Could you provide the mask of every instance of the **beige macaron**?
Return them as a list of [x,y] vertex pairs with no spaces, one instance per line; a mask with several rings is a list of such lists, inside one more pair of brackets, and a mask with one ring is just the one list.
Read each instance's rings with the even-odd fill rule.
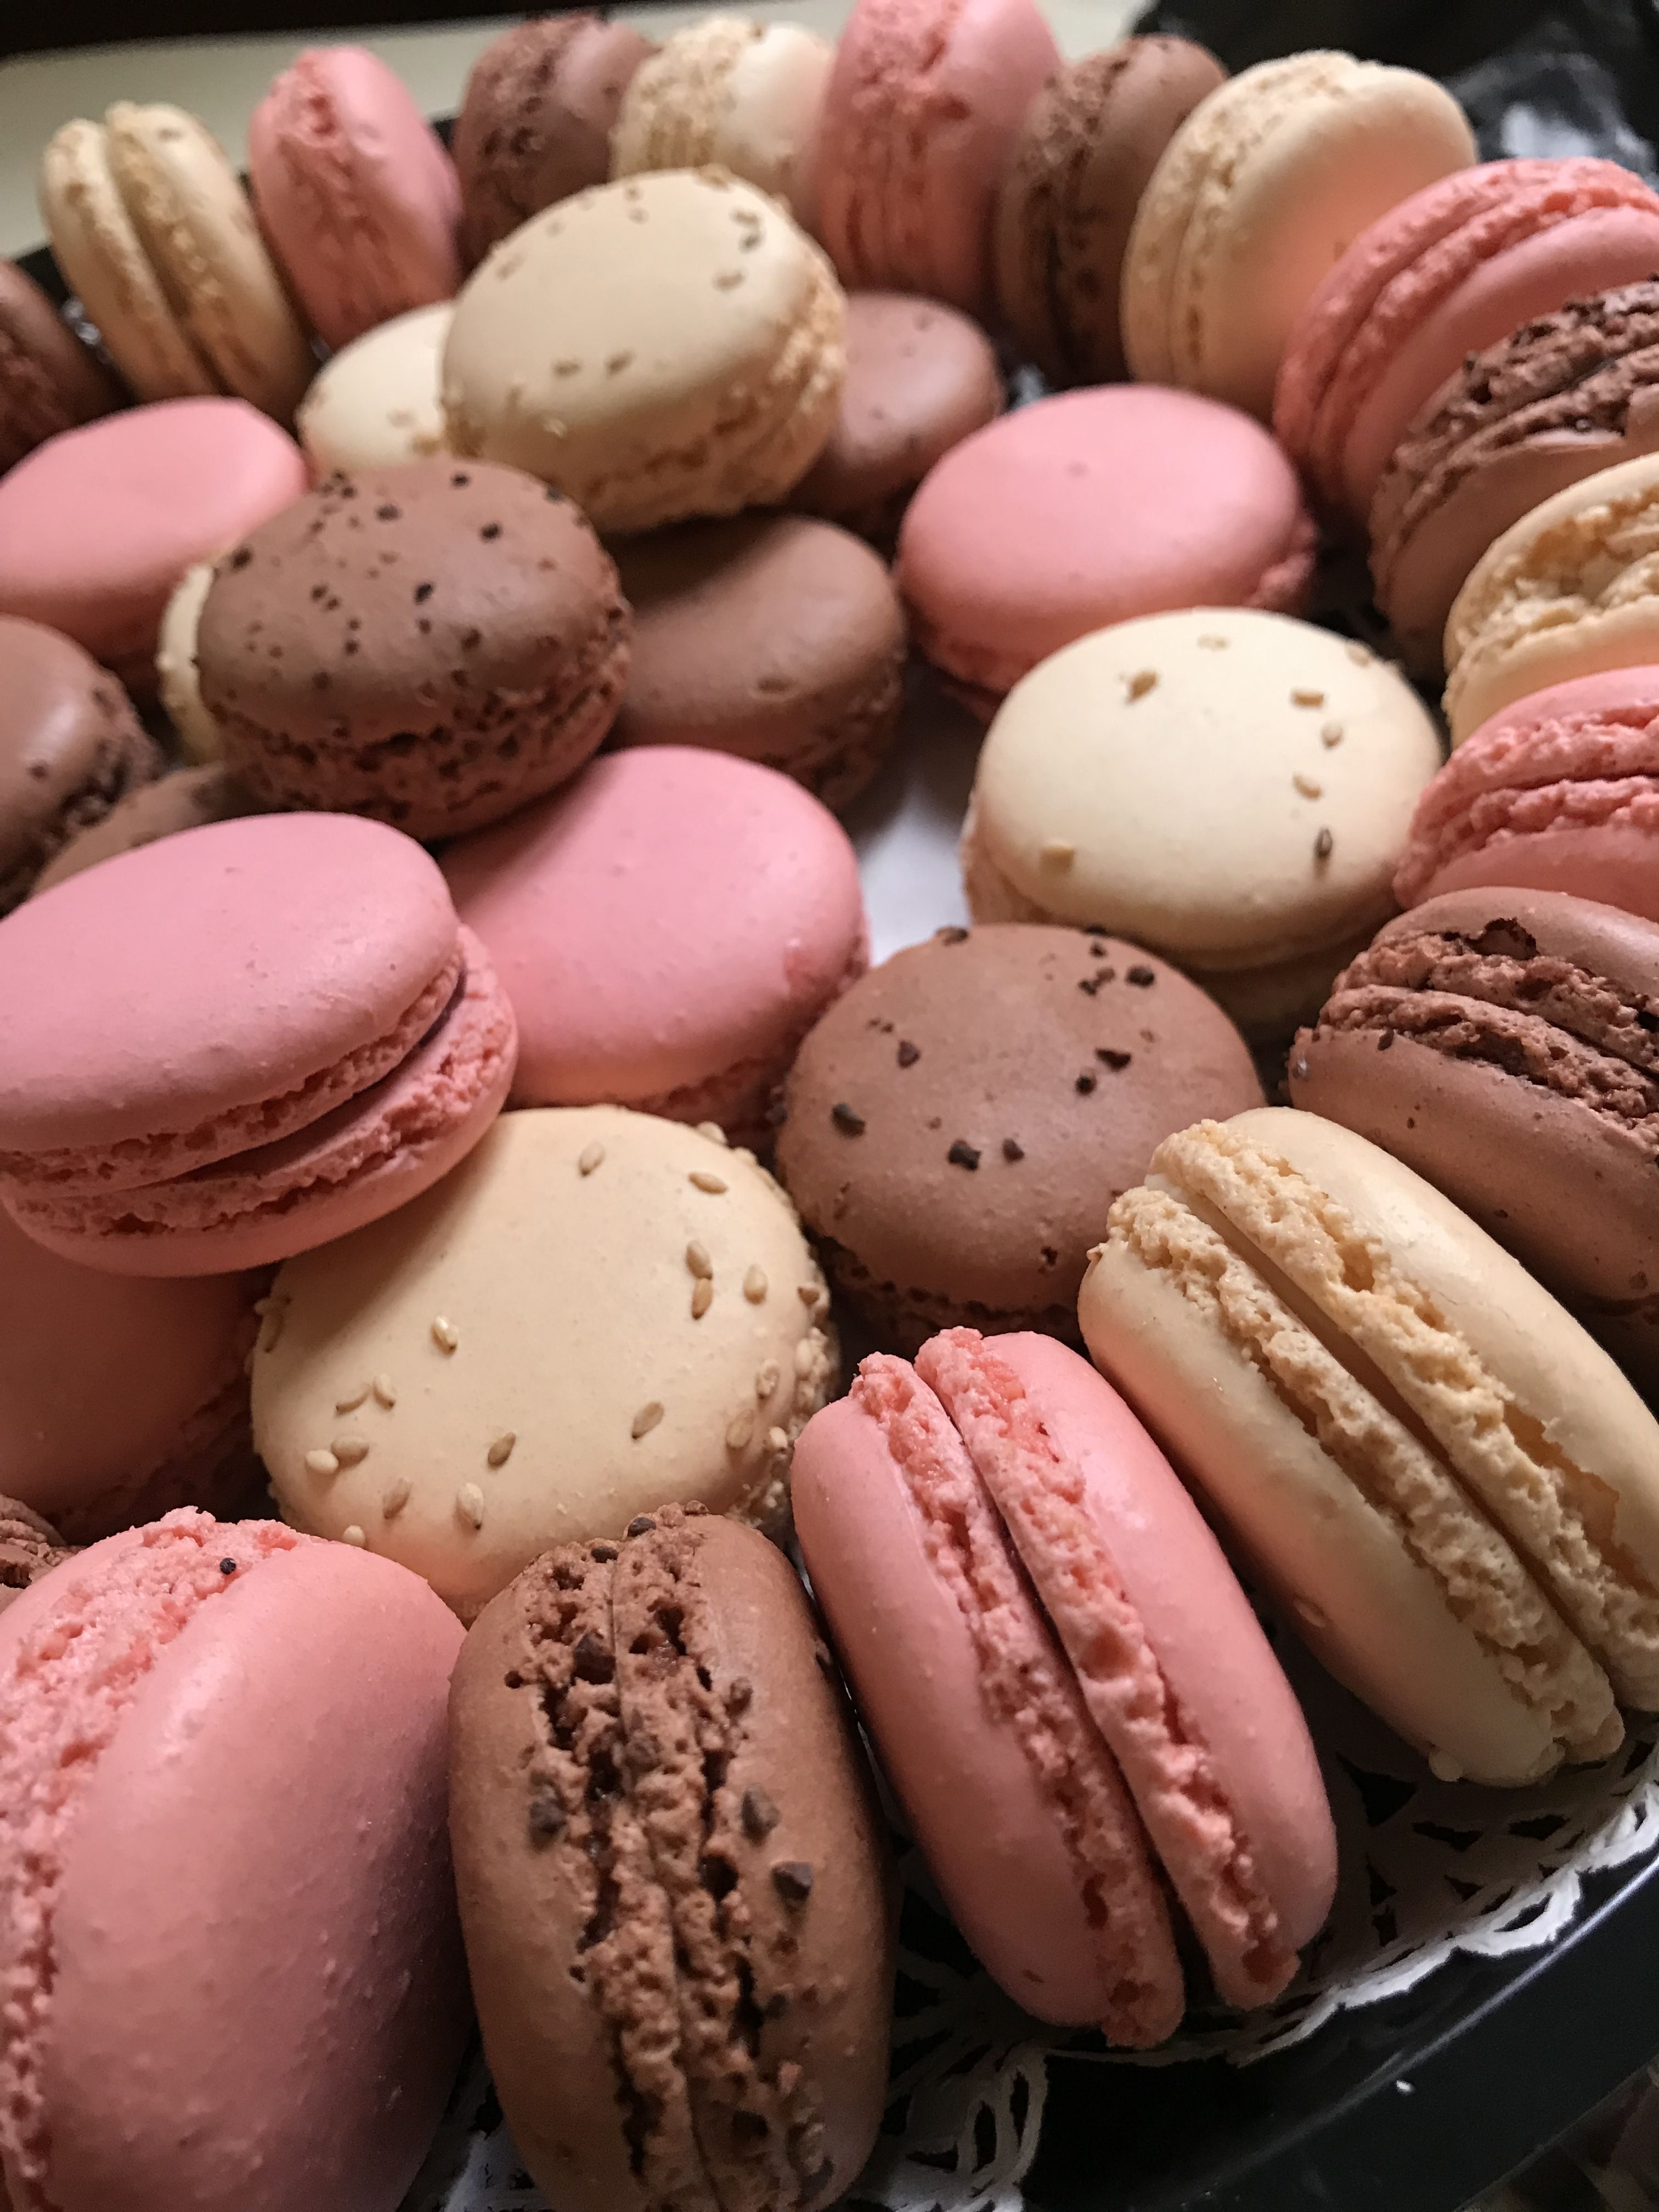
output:
[[1316,1011],[1335,972],[1395,909],[1391,885],[1418,795],[1439,765],[1441,745],[1429,715],[1398,672],[1361,645],[1289,617],[1248,610],[1195,610],[1143,617],[1096,632],[1042,662],[1010,693],[987,733],[962,844],[969,906],[976,921],[1032,921],[1099,926],[1151,946],[1193,975],[1254,1036],[1272,1038]]
[[1146,1184],[1120,1198],[1083,1284],[1079,1314],[1090,1351],[1212,1503],[1319,1657],[1448,1778],[1516,1784],[1615,1750],[1623,1735],[1614,1700],[1646,1711],[1659,1706],[1659,1427],[1612,1361],[1517,1263],[1426,1182],[1347,1128],[1292,1109],[1265,1109],[1186,1130],[1160,1146]]
[[258,230],[250,203],[219,143],[197,118],[171,105],[118,102],[101,125],[78,119],[57,132],[42,160],[41,209],[60,264],[97,324],[110,354],[140,397],[148,399],[222,391],[244,398],[281,420],[289,420],[316,366],[309,345]]
[[1659,662],[1659,454],[1648,454],[1587,477],[1528,512],[1492,544],[1462,586],[1447,622],[1443,650],[1448,675],[1443,702],[1455,745],[1504,707],[1536,691],[1601,671]]
[[440,387],[441,359],[453,315],[453,303],[443,301],[392,318],[343,348],[319,370],[297,410],[296,434],[317,475],[394,466],[446,451],[447,434]]
[[827,258],[775,201],[720,169],[651,173],[592,189],[546,210],[495,247],[459,296],[442,367],[443,396],[454,451],[514,465],[561,487],[603,531],[634,532],[678,520],[781,501],[818,456],[834,426],[845,368],[845,301]]
[[1452,96],[1425,76],[1334,52],[1309,52],[1259,64],[1220,86],[1194,109],[1162,155],[1138,207],[1121,270],[1121,314],[1125,355],[1136,379],[1199,391],[1270,420],[1277,369],[1291,329],[1317,284],[1364,228],[1411,193],[1478,158],[1468,121]]
[[287,1520],[309,1531],[368,1546],[420,1572],[466,1618],[555,1542],[619,1537],[635,1516],[665,1503],[693,1501],[773,1528],[783,1520],[792,1440],[836,1385],[838,1362],[823,1282],[787,1199],[750,1154],[700,1130],[614,1107],[520,1111],[503,1116],[471,1156],[432,1190],[380,1223],[286,1264],[276,1278],[252,1370],[256,1439]]

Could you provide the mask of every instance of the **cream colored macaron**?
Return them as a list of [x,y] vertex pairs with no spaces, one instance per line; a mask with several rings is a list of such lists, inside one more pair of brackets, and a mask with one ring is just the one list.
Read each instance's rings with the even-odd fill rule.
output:
[[969,903],[975,920],[1091,923],[1148,945],[1193,974],[1246,1029],[1266,1037],[1312,1015],[1337,969],[1394,909],[1391,884],[1418,795],[1440,763],[1440,744],[1430,716],[1399,673],[1362,646],[1288,617],[1243,610],[1199,610],[1143,617],[1096,632],[1044,661],[1012,690],[994,720],[981,754],[962,854]]
[[1443,639],[1448,681],[1443,699],[1454,745],[1513,702],[1565,681],[1607,670],[1659,662],[1659,456],[1650,453],[1585,477],[1527,513],[1495,541],[1469,574],[1452,606]]
[[635,1516],[665,1503],[692,1501],[771,1527],[783,1517],[792,1440],[835,1386],[838,1364],[823,1282],[787,1198],[750,1155],[696,1129],[615,1107],[521,1111],[504,1115],[469,1158],[432,1190],[380,1223],[286,1264],[276,1277],[252,1369],[255,1436],[285,1517],[299,1528],[382,1552],[422,1574],[466,1619],[553,1543],[619,1536]]
[[440,388],[441,359],[453,315],[453,302],[444,301],[395,317],[341,349],[319,372],[298,408],[296,434],[317,474],[395,466],[446,451],[447,433]]
[[820,453],[834,425],[845,370],[845,301],[827,258],[775,201],[720,169],[651,173],[592,189],[548,208],[495,247],[459,295],[442,366],[443,398],[454,451],[516,465],[566,490],[602,531],[625,532],[781,501]]
[[1091,1352],[1218,1511],[1321,1659],[1448,1777],[1515,1784],[1616,1749],[1623,1734],[1613,1700],[1649,1711],[1659,1705],[1659,1427],[1613,1362],[1508,1254],[1411,1170],[1341,1126],[1292,1109],[1265,1109],[1186,1130],[1160,1146],[1146,1184],[1118,1200],[1079,1296],[1079,1321]]
[[214,579],[215,563],[210,561],[192,564],[176,585],[162,616],[158,635],[155,663],[161,701],[187,758],[198,764],[219,760],[222,749],[219,725],[202,698],[197,654],[197,641],[202,608]]

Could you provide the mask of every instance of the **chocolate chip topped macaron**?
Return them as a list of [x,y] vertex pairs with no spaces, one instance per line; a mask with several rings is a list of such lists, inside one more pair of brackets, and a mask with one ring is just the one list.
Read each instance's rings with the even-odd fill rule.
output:
[[196,651],[202,700],[220,726],[225,760],[264,805],[368,813],[422,839],[456,834],[501,818],[568,779],[599,747],[617,709],[629,664],[629,617],[611,562],[578,510],[514,468],[436,459],[323,482],[222,559],[202,610]]
[[832,1007],[806,1039],[786,1087],[776,1162],[836,1291],[890,1348],[913,1353],[937,1328],[966,1323],[987,1333],[1033,1329],[1076,1340],[1074,1304],[1090,1246],[1102,1236],[1114,1199],[1139,1180],[1161,1139],[1205,1113],[1236,1112],[1260,1102],[1261,1090],[1243,1039],[1216,1004],[1160,959],[1103,933],[1016,924],[944,930],[871,970]]

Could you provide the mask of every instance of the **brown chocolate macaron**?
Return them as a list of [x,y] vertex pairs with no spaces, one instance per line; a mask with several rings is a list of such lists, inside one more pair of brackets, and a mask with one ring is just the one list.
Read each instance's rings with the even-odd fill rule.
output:
[[872,2147],[883,2106],[893,1968],[892,1922],[884,1845],[860,1753],[801,1586],[781,1554],[750,1528],[672,1506],[634,1521],[623,1541],[561,1546],[543,1555],[483,1611],[466,1640],[452,1686],[451,1828],[469,1966],[489,2063],[519,2150],[548,2200],[568,2212],[811,2212],[848,2189]]
[[44,869],[78,834],[103,821],[123,797],[155,779],[162,769],[161,753],[143,730],[120,681],[62,634],[25,618],[0,617],[0,915],[26,899]]
[[483,828],[567,781],[597,750],[616,714],[628,672],[630,621],[612,563],[578,508],[516,469],[436,458],[388,470],[329,477],[221,559],[202,610],[196,648],[203,700],[221,726],[225,763],[262,805],[367,813],[425,840]]
[[830,524],[802,517],[753,515],[717,524],[696,524],[623,543],[617,552],[623,587],[634,614],[629,684],[613,733],[617,745],[691,745],[735,754],[789,774],[832,808],[846,805],[879,768],[898,726],[906,653],[906,627],[901,602],[887,568],[865,543]]
[[119,393],[112,376],[65,322],[42,289],[17,264],[0,258],[0,474],[50,437],[108,413],[119,404]]
[[1516,1256],[1589,1326],[1644,1389],[1659,1389],[1659,926],[1612,908],[1542,890],[1482,889],[1443,894],[1390,922],[1339,977],[1316,1025],[1298,1036],[1289,1062],[1291,1101],[1369,1137],[1437,1187]]
[[1113,1200],[1140,1180],[1163,1138],[1206,1116],[1221,1120],[1262,1101],[1249,1049],[1230,1020],[1202,991],[1157,957],[1105,934],[1024,923],[944,930],[891,957],[850,988],[805,1039],[786,1087],[776,1169],[817,1245],[833,1291],[874,1331],[881,1348],[911,1353],[939,1328],[966,1324],[988,1333],[1034,1328],[1077,1342],[1076,1300],[1090,1248],[1103,1237]]
[[113,805],[103,820],[72,838],[39,877],[33,887],[35,894],[108,859],[179,832],[261,811],[222,763],[187,769],[131,791]]

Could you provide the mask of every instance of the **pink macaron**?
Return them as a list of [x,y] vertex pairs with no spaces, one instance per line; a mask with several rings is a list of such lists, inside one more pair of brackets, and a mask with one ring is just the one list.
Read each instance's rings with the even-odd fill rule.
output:
[[1641,666],[1598,672],[1534,694],[1502,710],[1459,744],[1420,795],[1395,880],[1395,894],[1404,908],[1449,891],[1481,887],[1523,887],[1572,894],[1659,921],[1659,666]]
[[422,1580],[388,1560],[261,1522],[225,1523],[185,1510],[71,1558],[21,1594],[0,1619],[0,1960],[8,2030],[0,2047],[0,2158],[11,2203],[31,2212],[165,2212],[235,2205],[240,2212],[395,2212],[426,2151],[456,2074],[470,2019],[447,1838],[447,1693],[463,1632]]
[[127,853],[61,883],[0,922],[0,998],[8,1008],[7,1048],[0,1068],[0,1195],[28,1234],[64,1256],[118,1273],[200,1274],[275,1262],[380,1218],[434,1182],[477,1144],[506,1100],[517,1042],[512,1011],[478,941],[460,927],[436,863],[402,833],[356,817],[278,815],[218,822]]
[[663,745],[601,757],[566,792],[447,848],[442,862],[460,919],[483,943],[517,1012],[521,1045],[512,1098],[518,1106],[618,1103],[683,1121],[716,1121],[733,1140],[759,1146],[769,1137],[766,1108],[807,1029],[867,964],[868,937],[854,848],[832,813],[788,776],[745,759],[696,748]]
[[1115,2042],[1149,2046],[1172,2033],[1183,2011],[1183,1979],[1165,1884],[1185,1912],[1224,2002],[1250,2007],[1279,1994],[1330,1907],[1337,1870],[1331,1814],[1302,1712],[1219,1547],[1168,1462],[1117,1394],[1079,1356],[1048,1337],[952,1330],[931,1340],[911,1364],[886,1354],[865,1360],[849,1395],[818,1413],[797,1442],[793,1482],[797,1531],[813,1586],[878,1754],[948,1905],[969,1942],[1008,1993],[1042,2019],[1097,2022]]
[[303,493],[310,478],[300,447],[270,418],[240,399],[210,396],[165,401],[118,413],[48,440],[0,480],[0,613],[27,617],[67,634],[140,694],[154,690],[156,633],[171,593],[187,568],[220,555]]
[[248,135],[249,179],[260,225],[305,312],[326,344],[337,349],[392,316],[451,297],[459,284],[460,187],[451,157],[394,71],[364,47],[345,46],[306,49],[275,81],[252,115]]
[[1306,600],[1317,544],[1295,472],[1267,431],[1244,413],[1196,394],[1150,386],[1113,386],[1070,392],[1015,410],[964,440],[933,467],[911,503],[900,532],[897,574],[921,650],[982,714],[1039,661],[1093,630],[1131,617],[1194,606],[1248,606],[1293,614]]
[[1273,428],[1327,507],[1363,526],[1384,467],[1410,424],[1468,356],[1575,298],[1651,276],[1659,265],[1659,195],[1633,173],[1608,160],[1578,158],[1502,160],[1456,172],[1413,195],[1363,231],[1313,294],[1291,335],[1278,376]]
[[840,40],[821,118],[817,191],[820,234],[848,289],[886,288],[933,295],[985,320],[992,309],[991,234],[1000,182],[1028,105],[1061,61],[1036,0],[857,0]]

